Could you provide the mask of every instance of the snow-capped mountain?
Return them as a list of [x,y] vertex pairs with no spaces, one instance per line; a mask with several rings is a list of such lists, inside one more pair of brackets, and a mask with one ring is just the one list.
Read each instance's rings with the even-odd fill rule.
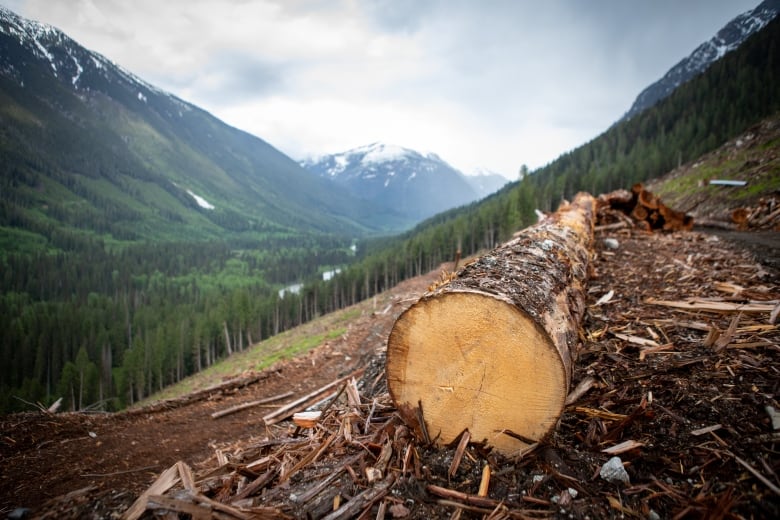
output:
[[481,198],[496,192],[509,182],[507,178],[500,174],[493,171],[482,168],[478,168],[470,174],[466,176],[466,179],[477,192]]
[[53,77],[72,86],[77,91],[105,90],[109,85],[121,88],[125,94],[138,103],[148,103],[152,97],[165,97],[167,101],[176,103],[181,110],[189,110],[192,106],[142,80],[101,55],[83,47],[55,27],[21,17],[0,5],[0,32],[17,40],[21,49],[4,48],[0,58],[0,73],[17,80],[20,85],[24,87],[24,72],[19,65],[19,50],[34,56],[39,60],[47,64]]
[[[14,190],[6,200],[20,200],[19,212],[31,214],[25,222],[38,223],[44,207],[46,225],[93,229],[129,240],[175,236],[224,237],[226,233],[277,233],[286,236],[291,232],[355,234],[406,228],[408,220],[395,212],[384,212],[327,181],[312,176],[295,161],[261,139],[227,125],[200,108],[141,80],[101,55],[83,47],[57,28],[22,17],[0,6],[0,118],[2,125],[0,144],[0,176],[14,175],[24,180],[8,184]],[[14,223],[0,214],[0,228]]]
[[433,153],[422,153],[402,147],[379,143],[375,143],[344,152],[301,161],[300,165],[319,176],[327,178],[345,187],[355,195],[383,206],[388,206],[416,220],[420,220],[440,212],[478,199],[482,195],[470,183],[464,175]]
[[712,38],[698,47],[687,57],[682,60],[669,70],[661,79],[644,89],[638,96],[631,107],[622,119],[629,119],[667,97],[677,88],[705,70],[713,63],[729,52],[737,48],[750,36],[760,30],[774,18],[780,11],[780,0],[765,0],[755,8],[734,18]]

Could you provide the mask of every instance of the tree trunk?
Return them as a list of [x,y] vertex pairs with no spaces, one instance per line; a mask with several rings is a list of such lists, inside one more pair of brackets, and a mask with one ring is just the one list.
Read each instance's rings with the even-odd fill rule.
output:
[[232,350],[230,337],[227,324],[226,321],[223,321],[224,333],[226,345],[227,354],[228,356],[232,355]]
[[[427,434],[441,445],[451,443],[467,428],[475,441],[484,440],[500,452],[510,455],[545,436],[555,426],[562,411],[571,379],[572,365],[585,298],[584,288],[593,236],[595,201],[589,194],[578,194],[572,204],[566,204],[551,216],[517,234],[514,239],[464,267],[449,281],[431,290],[399,317],[389,335],[386,369],[390,394],[403,418],[423,437]],[[425,431],[417,419],[424,418]]]

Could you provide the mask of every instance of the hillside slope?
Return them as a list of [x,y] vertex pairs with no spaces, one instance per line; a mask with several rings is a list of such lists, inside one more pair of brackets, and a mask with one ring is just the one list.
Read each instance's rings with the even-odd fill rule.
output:
[[[646,187],[662,197],[669,205],[700,219],[722,219],[734,209],[755,206],[763,199],[774,197],[780,199],[780,113],[755,125],[715,150],[692,162],[682,165],[663,176],[648,182]],[[745,186],[729,186],[709,184],[711,180],[745,181]]]
[[750,36],[760,30],[780,13],[780,0],[765,0],[757,7],[734,18],[713,37],[696,48],[690,55],[679,62],[668,71],[662,78],[648,86],[639,94],[630,108],[622,119],[629,119],[653,106],[661,100],[668,96],[680,86],[706,70],[710,65],[738,47]]
[[4,231],[21,230],[51,238],[55,230],[97,234],[115,240],[152,240],[225,238],[225,234],[335,233],[353,235],[385,230],[396,225],[398,217],[369,206],[335,186],[309,174],[296,163],[264,141],[229,126],[195,106],[158,89],[127,72],[100,55],[86,49],[55,28],[22,18],[0,7],[0,153],[3,157],[0,223]]
[[[778,464],[777,456],[760,448],[775,439],[765,407],[774,404],[775,373],[780,367],[778,327],[767,326],[768,313],[743,315],[720,350],[707,344],[708,329],[728,330],[733,316],[699,311],[700,316],[648,303],[648,299],[682,300],[692,296],[730,302],[737,296],[718,288],[740,287],[751,300],[766,301],[779,295],[780,272],[759,266],[750,254],[697,232],[654,235],[623,230],[599,235],[583,330],[583,343],[572,380],[595,379],[592,389],[565,410],[558,428],[546,442],[516,461],[489,454],[474,442],[455,473],[447,476],[455,448],[435,450],[410,437],[389,403],[383,381],[382,352],[391,323],[439,275],[438,271],[408,282],[355,308],[342,336],[326,341],[309,354],[258,373],[245,372],[228,384],[201,390],[187,398],[113,415],[29,413],[2,418],[0,448],[5,467],[0,479],[0,507],[7,511],[17,507],[32,507],[34,515],[107,516],[122,514],[159,474],[180,460],[194,468],[197,492],[267,518],[321,516],[332,510],[335,494],[347,505],[369,490],[393,489],[384,507],[394,507],[401,500],[408,518],[449,518],[457,502],[487,514],[497,507],[528,515],[604,518],[619,512],[639,517],[672,517],[686,512],[704,518],[716,514],[768,518],[780,515],[780,501],[756,475]],[[351,407],[345,399],[332,407],[324,426],[299,436],[290,422],[264,428],[262,417],[274,409],[258,406],[215,420],[209,414],[293,389],[289,402],[357,368],[367,369],[360,383],[361,405]],[[618,452],[630,476],[630,484],[617,486],[593,475],[612,455],[603,451],[628,441],[633,446]],[[475,496],[485,464],[494,471],[486,499],[468,506],[454,493],[447,503],[437,502],[430,484]],[[389,483],[367,481],[363,468],[375,466],[382,446],[390,446]],[[237,501],[237,481],[256,482],[256,487]],[[358,504],[375,518],[383,493],[376,502]],[[618,249],[605,246],[606,237],[618,241]],[[610,290],[615,295],[606,303],[597,301]],[[169,497],[186,497],[177,486]],[[185,507],[186,502],[169,502],[169,508]],[[305,334],[314,333],[317,324],[309,324]]]

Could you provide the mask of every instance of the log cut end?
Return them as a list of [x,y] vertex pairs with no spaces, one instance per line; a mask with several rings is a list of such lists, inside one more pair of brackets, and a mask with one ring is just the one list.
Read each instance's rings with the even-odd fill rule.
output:
[[478,292],[463,291],[443,294],[435,298],[424,298],[408,309],[396,322],[388,340],[387,365],[388,388],[404,419],[422,434],[418,419],[420,404],[427,434],[440,445],[450,444],[467,428],[475,441],[486,440],[489,445],[505,455],[512,455],[550,432],[561,415],[568,386],[566,371],[558,350],[548,335],[524,312],[501,298]]

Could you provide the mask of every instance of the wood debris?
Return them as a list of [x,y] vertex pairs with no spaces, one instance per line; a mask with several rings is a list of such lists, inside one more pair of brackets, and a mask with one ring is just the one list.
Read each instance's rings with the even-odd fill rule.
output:
[[212,419],[216,419],[234,413],[256,406],[269,403],[289,397],[294,394],[291,392],[285,392],[285,393],[267,398],[252,401],[233,406],[227,409],[218,411],[211,414]]
[[[400,419],[383,383],[375,384],[384,367],[381,356],[373,361],[359,383],[347,376],[327,386],[342,386],[337,398],[319,405],[317,420],[303,430],[287,422],[270,427],[267,439],[225,447],[227,465],[213,457],[194,475],[191,492],[180,482],[163,493],[148,494],[147,512],[166,510],[196,518],[194,504],[216,517],[216,508],[192,498],[200,496],[233,509],[218,518],[260,515],[264,518],[435,518],[492,515],[496,518],[533,518],[559,515],[602,517],[620,514],[636,517],[771,517],[780,511],[777,446],[780,442],[766,409],[780,409],[777,399],[780,358],[780,328],[767,322],[780,294],[774,278],[748,257],[725,258],[698,234],[652,235],[623,229],[618,250],[599,251],[591,284],[579,356],[573,376],[575,383],[559,426],[549,437],[517,457],[508,458],[490,450],[466,430],[449,446],[438,448]],[[604,268],[617,253],[653,249],[654,255],[632,255],[619,277]],[[595,304],[596,300],[609,292],[631,305]],[[720,333],[711,344],[707,343],[713,329]]]
[[[151,461],[135,460],[127,467],[147,469],[137,474],[145,489],[157,477],[159,484],[133,494],[121,512],[135,518],[410,518],[607,518],[622,515],[633,518],[780,518],[780,417],[780,328],[771,319],[780,299],[780,275],[744,251],[733,249],[698,232],[648,233],[628,227],[601,232],[617,240],[620,247],[612,250],[597,240],[571,388],[557,428],[517,456],[507,457],[488,449],[482,440],[465,431],[450,445],[433,447],[438,431],[415,436],[415,429],[401,419],[386,389],[381,341],[371,347],[378,350],[360,377],[332,375],[333,381],[314,392],[299,389],[289,400],[299,403],[264,424],[257,414],[257,434],[241,440],[227,437],[214,444],[210,457],[154,469],[155,477],[146,479]],[[95,485],[45,503],[35,514],[43,518],[87,518],[85,502],[103,500]],[[605,464],[615,456],[628,477],[612,483],[598,476]],[[317,421],[304,429],[288,419],[304,411],[319,412]],[[7,460],[22,441],[8,428],[2,454]],[[212,406],[205,416],[207,425],[220,426],[256,408],[211,421]],[[84,426],[68,415],[83,442],[97,442],[105,435],[96,428],[98,439],[87,437]],[[51,428],[58,416],[47,416],[40,428]],[[594,303],[612,290],[613,298],[599,306]]]
[[694,223],[693,217],[684,213],[673,209],[664,204],[659,197],[646,189],[641,183],[636,183],[631,190],[618,190],[598,196],[598,210],[599,224],[596,229],[601,231],[618,229],[624,227],[636,227],[641,230],[650,231],[662,230],[669,231],[692,230]]
[[775,195],[760,198],[754,206],[740,206],[706,218],[696,219],[701,225],[730,230],[767,230],[780,231],[780,196]]

